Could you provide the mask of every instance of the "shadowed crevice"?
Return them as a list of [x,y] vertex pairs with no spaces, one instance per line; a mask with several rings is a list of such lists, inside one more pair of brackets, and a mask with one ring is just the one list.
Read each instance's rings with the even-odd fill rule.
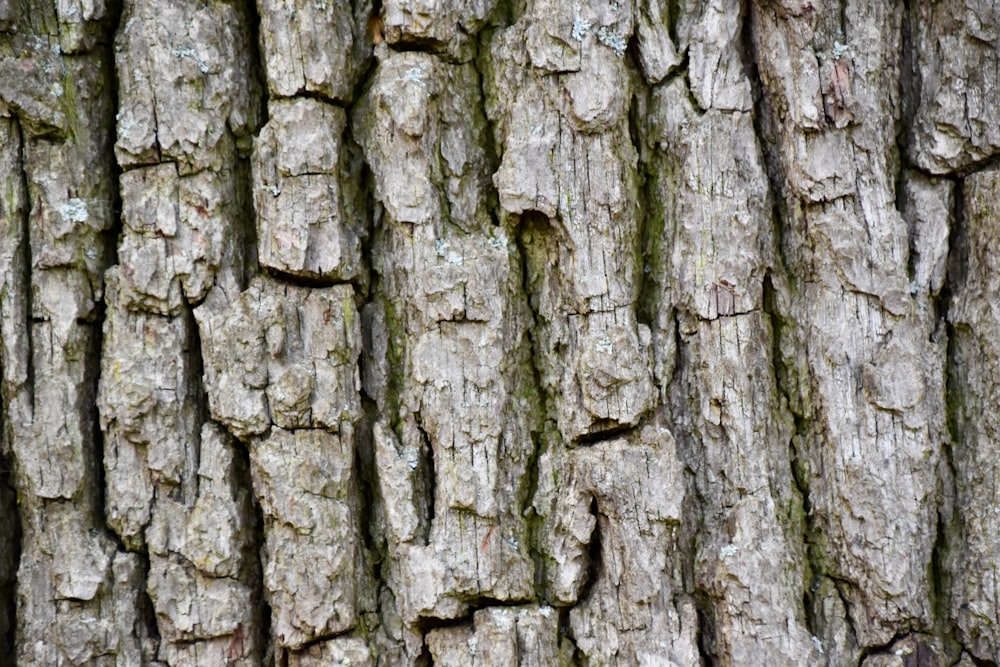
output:
[[[639,208],[637,224],[637,262],[634,268],[637,286],[636,318],[638,323],[648,325],[652,331],[656,330],[657,313],[663,306],[663,301],[669,298],[669,290],[665,288],[659,270],[668,264],[662,244],[665,216],[656,191],[656,174],[650,164],[651,151],[644,141],[646,119],[642,117],[644,111],[648,112],[651,101],[650,86],[643,85],[641,91],[633,91],[628,116],[630,137],[638,159],[636,172]],[[654,374],[653,381],[657,385],[659,379]]]
[[577,604],[581,604],[590,598],[596,584],[601,577],[604,569],[602,555],[602,536],[601,525],[602,515],[596,498],[592,496],[589,508],[589,513],[594,519],[594,526],[587,544],[587,574],[581,586],[577,600]]
[[[528,318],[521,349],[522,361],[520,365],[521,375],[516,379],[524,385],[520,390],[527,396],[532,405],[532,418],[528,425],[533,446],[527,460],[525,474],[527,479],[522,492],[520,515],[526,519],[530,542],[528,546],[535,568],[534,580],[536,593],[539,599],[544,599],[548,560],[541,546],[546,528],[546,517],[538,514],[535,502],[541,475],[540,463],[541,457],[561,444],[556,426],[550,417],[553,407],[543,385],[542,374],[538,361],[542,346],[537,338],[539,316],[537,312],[537,302],[533,296],[531,272],[524,233],[526,224],[530,226],[547,223],[533,218],[529,220],[522,220],[512,235],[515,239],[517,251],[512,261],[517,263],[520,270],[521,280],[519,297],[526,299]],[[489,126],[492,137],[495,128],[492,122]],[[495,156],[495,165],[499,166],[500,156]],[[501,150],[498,143],[495,150]]]
[[372,575],[377,582],[382,582],[381,564],[386,555],[386,542],[384,536],[379,533],[380,527],[377,523],[378,489],[378,468],[374,448],[372,425],[378,420],[378,410],[374,401],[362,392],[361,397],[363,416],[356,431],[355,456],[354,464],[357,483],[359,532],[366,550],[372,557]]
[[422,483],[416,491],[415,504],[418,509],[418,514],[422,520],[422,540],[424,545],[430,544],[434,519],[437,511],[436,504],[437,473],[434,448],[429,434],[425,431],[418,412],[414,417],[415,423],[421,439],[418,467]]
[[[16,326],[22,331],[27,343],[26,359],[17,360],[26,364],[28,374],[26,387],[16,387],[9,376],[13,370],[4,366],[6,355],[0,355],[0,385],[3,389],[0,399],[0,498],[0,534],[6,537],[0,541],[0,664],[14,664],[16,631],[18,623],[16,599],[17,587],[17,572],[22,552],[22,521],[12,445],[14,437],[10,401],[15,393],[25,392],[28,396],[27,403],[33,406],[33,365],[31,361],[31,258],[27,179],[24,167],[23,133],[16,116],[10,119],[10,130],[17,145],[17,168],[10,181],[14,186],[13,202],[0,200],[0,217],[6,217],[14,231],[13,265],[8,268],[11,283],[0,301],[0,317]],[[14,210],[6,210],[10,203],[14,204]],[[13,305],[14,312],[7,311]]]
[[[495,32],[494,30],[484,30],[479,35],[476,44],[476,52],[470,63],[477,75],[480,108],[474,117],[483,122],[482,150],[485,156],[489,173],[494,175],[502,164],[503,148],[498,138],[497,123],[487,112],[488,88],[487,69],[492,67],[489,45]],[[487,189],[485,195],[488,199],[486,205],[490,213],[494,226],[499,226],[503,212],[500,207],[498,192],[492,187]]]
[[[144,663],[151,662],[157,659],[162,640],[156,618],[155,608],[151,598],[146,588],[141,588],[134,591],[135,597],[135,626],[133,630],[141,648],[141,653]],[[143,551],[136,554],[141,570],[141,580],[146,583],[149,578],[150,564],[148,552]]]
[[[953,665],[959,661],[960,648],[956,645],[953,651],[944,647],[936,637],[918,632],[900,632],[893,636],[891,640],[884,645],[875,647],[865,651],[859,659],[859,664],[867,663],[869,656],[876,659],[882,655],[886,661],[908,667],[938,667],[946,664]],[[886,664],[880,660],[877,664]],[[978,666],[979,662],[974,661]]]
[[252,580],[253,590],[251,599],[255,612],[255,632],[259,639],[258,645],[261,651],[263,665],[272,664],[275,651],[274,637],[271,629],[272,609],[265,593],[263,582],[263,563],[261,558],[264,548],[263,512],[255,496],[251,504],[253,509],[256,527],[254,532],[253,551],[255,555],[254,562],[257,574],[256,578]]
[[[108,31],[101,45],[104,55],[103,75],[106,81],[111,109],[114,114],[109,121],[107,154],[108,158],[111,200],[105,203],[110,224],[99,235],[102,264],[102,270],[118,264],[118,240],[122,238],[124,227],[120,178],[123,170],[113,156],[116,128],[116,120],[119,107],[119,83],[113,48],[114,36],[120,28],[123,10],[120,2],[115,2],[111,9],[115,12],[108,20]],[[95,522],[99,522],[102,532],[122,550],[126,549],[117,533],[109,527],[107,517],[105,471],[105,446],[104,433],[100,426],[100,414],[97,400],[101,378],[107,304],[103,298],[95,302],[92,348],[87,356],[86,374],[92,394],[87,397],[90,413],[93,447],[94,465],[92,478],[96,496]]]
[[256,212],[253,203],[253,182],[249,152],[245,153],[240,152],[236,160],[232,174],[235,199],[235,219],[233,223],[231,253],[240,290],[246,290],[252,280],[260,271],[258,260],[258,246]]
[[188,336],[183,346],[183,353],[187,358],[184,367],[186,371],[185,381],[189,388],[187,395],[193,398],[194,424],[187,464],[187,480],[182,480],[182,485],[188,486],[182,490],[187,505],[192,506],[199,495],[199,477],[198,472],[201,455],[201,425],[209,420],[209,409],[207,389],[204,383],[204,360],[200,329],[190,308],[185,308],[180,315],[185,321],[185,328]]
[[[257,636],[256,644],[260,649],[263,665],[273,664],[275,649],[274,638],[271,631],[272,610],[268,600],[263,581],[263,555],[265,551],[265,531],[263,511],[256,493],[250,492],[248,507],[252,515],[252,522],[250,528],[252,534],[247,550],[246,566],[249,570],[248,584],[252,589],[250,597],[253,608],[252,622],[255,626],[249,630]],[[234,469],[233,471],[238,487],[253,490],[249,450],[243,442],[233,438]]]
[[[32,277],[33,269],[33,253],[31,241],[31,222],[30,215],[31,207],[30,190],[25,165],[25,133],[16,117],[13,121],[14,131],[18,137],[19,152],[18,161],[18,189],[21,194],[22,209],[19,213],[20,230],[17,236],[17,249],[14,255],[14,266],[11,272],[14,282],[10,288],[14,298],[9,300],[20,304],[22,308],[20,313],[12,314],[18,319],[17,326],[25,335],[24,363],[26,372],[25,382],[19,389],[24,392],[33,417],[35,410],[34,330]],[[5,318],[11,316],[4,313]]]
[[415,667],[433,667],[434,663],[427,641],[427,636],[432,630],[451,628],[467,628],[472,631],[474,627],[472,617],[474,610],[470,609],[467,614],[455,619],[441,619],[425,617],[418,619],[414,626],[414,630],[421,636],[423,640],[420,654],[415,659],[414,663]]
[[[942,444],[941,469],[941,491],[943,499],[938,509],[938,523],[932,554],[929,577],[933,619],[937,633],[945,640],[956,637],[956,619],[951,616],[953,574],[948,568],[949,563],[956,563],[951,557],[953,548],[961,552],[963,542],[961,515],[961,488],[957,457],[963,449],[967,416],[965,412],[964,397],[969,388],[962,361],[962,346],[975,340],[974,335],[965,325],[952,323],[951,307],[956,294],[961,291],[968,277],[969,263],[969,244],[967,234],[964,179],[955,179],[950,222],[946,276],[937,302],[940,322],[946,332],[944,371],[945,420],[948,440]],[[975,664],[994,664],[980,662],[976,657],[970,654]]]
[[945,281],[941,291],[940,299],[943,317],[950,321],[950,308],[953,297],[966,283],[968,276],[970,250],[967,231],[964,179],[960,178],[955,179],[953,207],[951,213],[951,226],[949,230],[948,252]]
[[[816,610],[817,601],[814,594],[814,587],[808,583],[823,572],[816,559],[815,547],[817,530],[814,524],[808,477],[808,461],[806,453],[801,450],[811,430],[810,424],[800,413],[792,409],[794,402],[788,388],[790,371],[782,354],[781,345],[787,325],[778,305],[778,295],[770,272],[765,276],[763,288],[763,311],[770,323],[772,348],[770,356],[775,390],[787,406],[794,422],[794,428],[788,442],[789,464],[793,486],[791,504],[786,515],[780,518],[798,533],[798,539],[803,541],[806,558],[802,586],[803,615],[808,631],[814,636],[822,634]],[[794,539],[794,533],[787,536]]]
[[16,574],[21,554],[21,528],[17,505],[17,495],[14,484],[11,459],[0,452],[0,534],[5,535],[0,547],[0,664],[14,664],[14,647],[16,627]]
[[[264,57],[262,50],[261,17],[257,10],[256,0],[243,0],[249,39],[247,45],[252,71],[246,73],[249,84],[256,92],[256,103],[257,107],[250,110],[257,113],[257,123],[251,122],[251,131],[256,135],[268,120],[268,114],[267,103],[269,98]],[[250,147],[248,143],[243,148],[248,154]]]
[[[121,177],[123,170],[116,159],[110,161],[113,183],[111,201],[107,202],[111,224],[102,234],[104,242],[104,266],[109,267],[119,264],[118,251],[118,242],[124,231],[122,211]],[[108,9],[115,12],[112,16],[105,46],[105,63],[104,76],[109,89],[111,108],[116,119],[120,109],[119,91],[120,87],[113,43],[115,35],[120,31],[123,14],[122,0],[112,0]],[[117,126],[117,120],[111,126],[111,146],[108,152],[113,153]]]
[[540,289],[542,280],[542,271],[539,265],[546,258],[544,245],[556,229],[542,212],[534,211],[525,211],[517,222],[515,229],[515,237],[523,273],[521,291],[527,301],[531,315],[531,321],[528,326],[527,335],[531,342],[531,352],[532,367],[544,413],[548,415],[558,414],[555,399],[544,385],[543,374],[538,362],[546,353],[539,338],[543,319],[539,312]]
[[609,420],[596,420],[591,427],[592,430],[581,435],[574,441],[576,445],[583,446],[591,446],[600,443],[620,439],[634,433],[640,433],[642,427],[646,422],[641,422],[637,425],[621,424],[616,421],[608,419]]
[[[581,657],[579,653],[573,633],[571,623],[570,607],[563,607],[558,610],[558,628],[560,647],[561,652],[569,657],[573,666],[581,663]],[[565,646],[567,642],[571,647],[568,651]]]
[[969,657],[974,665],[977,667],[997,667],[998,663],[992,660],[978,658],[970,653],[966,652],[964,655]]
[[[357,292],[358,288],[356,280],[343,280],[335,278],[330,278],[318,277],[307,273],[299,274],[283,271],[271,266],[259,267],[260,273],[269,277],[280,283],[284,283],[296,286],[317,289],[321,289],[343,285],[351,285]],[[241,286],[245,289],[246,285]],[[252,244],[256,247],[256,243]]]
[[937,512],[936,532],[929,565],[930,607],[935,632],[946,641],[953,641],[956,636],[955,619],[951,617],[953,573],[949,569],[953,548],[961,549],[962,543],[959,496],[960,490],[956,453],[963,441],[964,419],[962,397],[967,389],[960,360],[960,333],[950,319],[950,310],[955,293],[966,283],[968,268],[968,243],[966,235],[965,206],[963,180],[957,179],[953,191],[952,208],[950,212],[949,247],[945,280],[940,293],[932,302],[937,308],[938,329],[945,331],[944,386],[946,440],[941,443],[941,454],[939,466],[940,503]]
[[715,631],[715,624],[712,611],[713,603],[709,600],[698,600],[697,605],[697,615],[698,625],[696,634],[698,651],[703,667],[715,667],[716,663],[714,643]]
[[[920,98],[920,80],[913,43],[913,17],[909,0],[902,0],[900,75],[898,84],[901,108],[896,127],[897,170],[895,182],[896,210],[902,214],[902,185],[905,171],[911,168],[908,149],[911,139],[908,133],[913,124]],[[912,229],[910,234],[912,242]]]

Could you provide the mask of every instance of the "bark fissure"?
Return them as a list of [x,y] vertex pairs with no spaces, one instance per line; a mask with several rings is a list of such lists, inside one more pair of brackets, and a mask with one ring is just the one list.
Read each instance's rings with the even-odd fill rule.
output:
[[[542,381],[542,371],[539,365],[540,344],[537,338],[538,323],[537,298],[532,287],[530,260],[526,245],[525,234],[538,223],[529,216],[516,222],[517,227],[515,236],[519,267],[521,271],[519,287],[521,296],[526,302],[529,315],[525,333],[528,343],[529,361],[528,365],[531,399],[535,404],[538,413],[533,416],[531,428],[532,448],[527,465],[527,487],[520,513],[528,519],[530,542],[529,547],[535,567],[534,581],[537,596],[544,600],[548,594],[545,584],[549,567],[543,544],[546,518],[537,506],[542,471],[541,458],[547,453],[551,453],[562,446],[553,423],[546,415],[550,413],[549,398]],[[491,125],[494,146],[496,146],[495,131]],[[500,160],[502,154],[497,156],[496,165]]]
[[15,119],[13,124],[18,146],[18,168],[16,172],[17,188],[23,195],[25,208],[18,222],[20,230],[18,237],[17,250],[14,261],[14,278],[13,291],[20,292],[13,300],[23,302],[23,311],[16,315],[21,319],[25,339],[24,360],[26,375],[23,386],[19,388],[26,393],[30,413],[23,416],[32,419],[35,409],[34,321],[32,279],[34,261],[31,240],[31,212],[33,205],[27,174],[25,170],[25,136],[21,123]]
[[[0,542],[0,661],[15,664],[16,629],[18,624],[16,598],[17,570],[21,555],[21,532],[20,499],[14,467],[15,463],[11,445],[13,430],[10,423],[11,415],[8,405],[11,396],[8,389],[6,355],[0,355],[0,384],[3,388],[0,398],[0,533],[7,537]],[[0,120],[7,125],[8,146],[17,145],[9,181],[3,189],[4,198],[0,203],[0,220],[13,228],[15,245],[13,266],[9,268],[14,281],[20,280],[20,284],[8,285],[0,302],[0,315],[5,319],[17,318],[23,322],[30,322],[30,289],[23,288],[30,285],[30,249],[28,245],[28,212],[26,205],[27,182],[24,170],[23,134],[16,118]],[[23,299],[29,301],[24,313],[15,314],[8,312],[12,298],[15,303]],[[15,265],[20,260],[21,267]]]
[[[16,663],[17,629],[19,624],[17,601],[17,572],[22,553],[22,537],[21,494],[15,469],[15,457],[11,448],[14,434],[10,404],[14,399],[13,392],[8,383],[7,354],[0,355],[0,386],[4,387],[0,400],[0,531],[5,537],[0,543],[0,662]],[[13,265],[7,269],[10,273],[10,282],[0,293],[0,316],[9,321],[15,319],[30,326],[30,275],[29,216],[27,202],[27,183],[24,167],[23,134],[17,118],[11,118],[7,127],[9,146],[16,146],[15,164],[11,166],[11,181],[3,188],[4,200],[0,202],[0,222],[4,222],[14,231],[7,238],[14,241]],[[22,301],[27,302],[22,313],[12,313],[9,309]]]
[[953,606],[953,587],[956,574],[953,570],[961,544],[959,489],[960,472],[956,465],[955,449],[962,446],[962,396],[966,390],[957,374],[962,371],[959,361],[958,338],[950,314],[953,298],[965,283],[968,267],[963,179],[955,179],[953,187],[954,195],[949,213],[948,250],[944,280],[939,293],[932,298],[937,326],[936,334],[945,338],[944,389],[946,400],[946,441],[942,443],[942,461],[940,479],[940,495],[936,537],[930,565],[931,597],[935,633],[941,638],[947,649],[957,655],[954,645],[960,644],[956,637],[955,621],[951,613]]
[[104,453],[105,447],[104,434],[100,427],[100,418],[97,399],[101,370],[101,351],[103,347],[103,336],[105,317],[105,305],[103,301],[97,303],[95,320],[92,325],[94,333],[87,356],[89,362],[86,374],[91,393],[86,398],[86,404],[90,406],[89,415],[91,434],[94,450],[91,476],[95,488],[94,509],[97,518],[95,530],[100,531],[107,538],[114,541],[118,549],[124,550],[124,545],[113,531],[109,529],[106,512],[106,501],[105,460]]
[[20,521],[18,517],[18,500],[11,460],[6,454],[0,454],[0,514],[3,518],[0,525],[6,537],[0,556],[0,571],[4,575],[0,579],[0,633],[0,660],[13,664],[17,622],[16,609],[16,572],[21,553],[21,536]]

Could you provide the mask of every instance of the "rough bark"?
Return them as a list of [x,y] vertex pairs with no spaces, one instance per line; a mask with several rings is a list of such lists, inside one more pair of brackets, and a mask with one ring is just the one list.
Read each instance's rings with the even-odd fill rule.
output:
[[999,423],[993,403],[1000,386],[1000,261],[1000,6],[981,0],[923,3],[900,0],[622,0],[479,2],[395,0],[0,0],[0,665],[862,665],[866,667],[1000,663]]

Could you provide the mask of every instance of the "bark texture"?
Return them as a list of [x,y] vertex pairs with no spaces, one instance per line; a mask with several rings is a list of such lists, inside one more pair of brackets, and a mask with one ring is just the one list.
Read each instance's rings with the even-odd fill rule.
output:
[[0,663],[24,666],[381,665],[774,665],[994,665],[1000,662],[1000,420],[994,407],[1000,376],[1000,5],[986,0],[474,0],[0,0]]

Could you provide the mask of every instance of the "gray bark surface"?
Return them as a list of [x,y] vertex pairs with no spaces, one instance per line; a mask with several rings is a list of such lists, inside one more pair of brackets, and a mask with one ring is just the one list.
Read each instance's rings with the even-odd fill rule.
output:
[[291,666],[808,665],[892,667],[1000,664],[1000,416],[1000,309],[1000,5],[984,0],[581,0],[0,0],[0,664],[24,666]]

